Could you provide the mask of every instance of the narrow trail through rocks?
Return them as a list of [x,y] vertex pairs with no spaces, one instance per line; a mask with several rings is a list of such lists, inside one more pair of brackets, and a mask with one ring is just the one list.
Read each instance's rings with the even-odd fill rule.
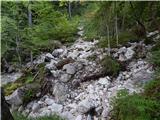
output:
[[[63,118],[70,120],[104,120],[109,117],[109,113],[112,109],[111,101],[114,96],[116,96],[118,90],[125,89],[131,94],[135,92],[138,93],[144,90],[139,85],[151,79],[153,74],[153,69],[151,65],[144,59],[132,59],[136,53],[136,47],[140,45],[144,48],[142,52],[147,53],[148,46],[144,45],[142,42],[129,44],[130,47],[124,47],[112,49],[112,56],[116,59],[122,62],[129,61],[126,67],[127,71],[121,71],[116,78],[111,78],[108,76],[102,77],[84,82],[81,81],[84,77],[96,74],[96,73],[100,72],[101,68],[99,61],[103,59],[106,54],[107,56],[107,49],[102,49],[97,47],[98,40],[94,40],[93,42],[84,41],[82,38],[83,34],[83,28],[80,26],[78,34],[80,36],[72,45],[68,47],[64,46],[58,49],[56,49],[51,53],[44,54],[37,58],[33,63],[41,63],[45,61],[46,58],[49,62],[44,66],[53,74],[52,85],[52,94],[47,94],[38,100],[31,101],[25,108],[20,107],[18,110],[29,117],[36,117],[48,115],[53,114],[57,114]],[[57,64],[62,65],[57,70]],[[92,58],[95,56],[94,60],[88,58]],[[78,82],[79,86],[76,86]]]

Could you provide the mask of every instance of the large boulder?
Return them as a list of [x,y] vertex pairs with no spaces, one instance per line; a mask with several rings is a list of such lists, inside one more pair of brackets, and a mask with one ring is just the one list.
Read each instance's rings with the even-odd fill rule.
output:
[[132,74],[132,78],[135,82],[139,82],[143,83],[148,82],[148,81],[153,79],[153,73],[149,72],[146,70],[142,70],[136,73]]
[[64,65],[71,63],[75,62],[74,61],[71,57],[67,58],[66,58],[59,61],[56,65],[56,66],[58,69],[62,69]]
[[110,83],[109,84],[110,78],[108,76],[104,78],[100,78],[98,82],[99,84],[104,85],[109,85]]
[[113,55],[114,57],[118,57],[118,60],[124,62],[124,61],[128,61],[128,60],[132,59],[135,53],[135,50],[134,52],[133,47],[127,47],[129,48],[123,47],[119,49],[118,52]]
[[37,112],[40,108],[40,104],[36,103],[34,103],[32,107],[32,111],[33,113]]
[[71,50],[68,54],[68,57],[70,57],[74,59],[76,59],[80,54],[80,53],[77,49],[72,51]]
[[83,120],[83,116],[82,115],[78,115],[75,120]]
[[61,81],[63,82],[67,82],[71,79],[71,75],[67,74],[62,74],[60,78]]
[[55,100],[50,98],[46,98],[45,101],[45,102],[47,105],[51,105],[56,102],[55,101]]
[[88,99],[83,100],[79,103],[77,107],[77,111],[82,114],[84,114],[88,112],[92,109],[96,107],[95,102],[93,99],[86,98]]
[[68,92],[69,92],[68,86],[66,84],[62,83],[58,83],[60,82],[56,83],[54,87],[53,94],[54,95],[57,102],[64,102],[66,100]]
[[58,115],[62,117],[60,118],[64,118],[66,120],[75,120],[75,116],[72,116],[74,115],[70,112],[66,111],[61,113]]
[[11,95],[5,97],[7,102],[12,105],[14,105],[18,106],[22,104],[23,102],[24,90],[20,88],[16,89]]
[[19,105],[25,104],[27,103],[35,97],[36,97],[36,95],[39,91],[40,93],[40,84],[36,83],[31,83],[33,84],[28,84],[19,88],[18,88],[10,95],[5,97],[7,102],[12,105],[15,106],[21,106]]
[[50,62],[51,63],[46,64],[45,68],[49,70],[56,70],[57,69],[56,65],[57,63],[58,62],[52,59]]
[[160,32],[158,30],[151,32],[147,33],[147,37],[152,37],[158,34]]
[[4,96],[3,91],[1,88],[1,119],[4,120],[14,120],[12,115],[10,111],[7,103]]
[[55,103],[54,103],[50,106],[48,106],[48,110],[49,109],[54,113],[61,113],[63,108],[63,105]]
[[51,55],[53,54],[47,53],[45,56],[45,61],[47,62],[52,61],[50,60],[55,58]]
[[10,82],[13,82],[20,78],[23,74],[21,72],[17,72],[17,73],[6,74],[2,74],[1,77],[1,81],[2,85],[6,84]]
[[58,57],[62,54],[64,50],[62,49],[55,49],[52,53],[52,54],[54,57]]
[[76,71],[76,70],[75,66],[71,63],[70,63],[68,64],[67,64],[63,66],[63,70],[66,70],[66,73],[73,75]]
[[130,60],[133,56],[135,53],[130,46],[128,49],[127,47],[127,50],[125,54],[127,60]]

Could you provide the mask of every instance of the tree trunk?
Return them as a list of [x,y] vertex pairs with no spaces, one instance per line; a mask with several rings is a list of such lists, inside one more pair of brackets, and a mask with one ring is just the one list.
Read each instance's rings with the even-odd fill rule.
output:
[[32,13],[30,5],[30,1],[29,0],[28,7],[28,22],[30,28],[32,25]]
[[17,34],[16,39],[16,52],[18,57],[20,68],[22,64],[20,53],[19,46],[19,39]]
[[68,5],[68,9],[69,19],[71,19],[71,2],[69,0]]
[[[32,15],[31,6],[30,5],[31,1],[29,1],[28,6],[28,22],[30,29],[32,26]],[[30,60],[32,66],[33,64],[33,53],[31,49],[30,54]]]
[[122,20],[121,30],[123,31],[125,26],[124,27],[125,21],[125,15],[124,13]]
[[110,40],[109,29],[109,25],[107,25],[107,34],[108,46],[108,54],[110,57]]
[[30,53],[30,57],[31,67],[33,64],[33,53],[31,49]]
[[115,15],[115,27],[116,39],[116,43],[118,47],[119,42],[118,38],[119,40],[118,35],[118,26],[117,21],[118,23],[117,16],[117,12],[116,7],[117,9],[116,5],[116,1],[115,0],[115,5],[114,10],[116,14]]
[[118,31],[117,18],[117,13],[116,15],[115,25],[116,29],[115,27],[116,31],[116,41],[118,47],[119,43]]
[[1,120],[14,120],[14,119],[9,109],[7,102],[6,102],[4,94],[2,88],[1,89]]

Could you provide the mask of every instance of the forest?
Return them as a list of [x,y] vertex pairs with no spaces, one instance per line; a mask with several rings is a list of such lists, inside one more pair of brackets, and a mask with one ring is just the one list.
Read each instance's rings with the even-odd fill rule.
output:
[[1,119],[4,120],[160,120],[160,29],[160,1],[87,1],[83,0],[71,1],[60,0],[54,1],[34,1],[30,0],[26,1],[2,1],[1,2]]

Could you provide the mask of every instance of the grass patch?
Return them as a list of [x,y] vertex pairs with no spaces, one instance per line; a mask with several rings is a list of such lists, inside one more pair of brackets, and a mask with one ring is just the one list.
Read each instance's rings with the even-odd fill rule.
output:
[[144,93],[140,94],[133,93],[135,94],[129,95],[125,90],[119,91],[117,95],[118,97],[114,100],[113,101],[113,106],[112,118],[118,120],[159,120],[160,118],[160,100],[159,102],[160,96],[159,92],[160,88],[160,80],[153,80],[149,82],[149,83],[145,85],[144,90],[145,88]]
[[4,87],[4,91],[6,97],[7,96],[13,93],[17,88],[22,86],[22,83],[18,83],[14,82],[16,83],[9,83],[3,86]]
[[38,118],[28,118],[19,113],[13,113],[14,120],[65,120],[56,115],[50,116],[46,116]]
[[115,103],[114,108],[114,114],[112,115],[114,119],[119,120],[158,120],[160,116],[159,112],[160,112],[159,110],[160,104],[156,101],[150,99],[146,99],[146,98],[140,95],[136,94],[132,95],[130,95],[123,97],[118,98]]
[[145,85],[145,90],[144,95],[152,99],[156,100],[160,100],[160,79],[155,79],[157,80],[153,80],[149,82],[149,83]]

